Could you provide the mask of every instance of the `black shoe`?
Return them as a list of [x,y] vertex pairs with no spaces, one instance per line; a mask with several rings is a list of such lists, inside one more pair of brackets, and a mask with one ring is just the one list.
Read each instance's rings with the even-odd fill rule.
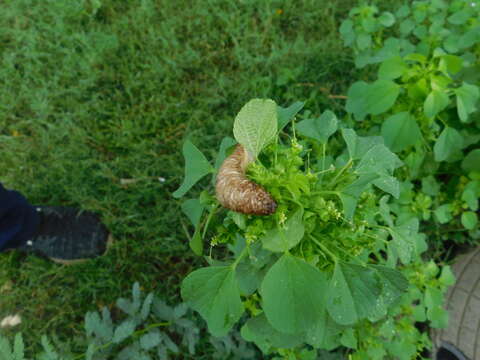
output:
[[51,207],[43,206],[37,208],[40,218],[40,224],[35,234],[23,245],[18,249],[28,252],[32,252],[48,258],[53,261],[64,264],[70,264],[101,256],[106,252],[108,246],[111,242],[111,238],[108,231],[96,215],[90,212],[81,212],[77,209],[66,207]]

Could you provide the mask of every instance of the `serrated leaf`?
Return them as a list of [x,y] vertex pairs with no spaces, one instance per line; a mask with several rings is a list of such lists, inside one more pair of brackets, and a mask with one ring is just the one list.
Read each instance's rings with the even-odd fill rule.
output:
[[277,115],[277,106],[273,100],[267,99],[253,99],[248,102],[240,111],[235,118],[233,132],[235,138],[255,159],[262,149],[276,137],[278,124]]
[[94,343],[90,343],[87,348],[87,350],[85,354],[85,359],[88,360],[93,360],[93,357],[95,353],[96,345]]
[[174,198],[179,198],[186,194],[198,181],[208,174],[214,171],[213,167],[211,165],[200,150],[192,143],[188,140],[186,140],[183,146],[183,154],[185,161],[185,176],[181,185],[173,194]]
[[463,149],[463,138],[457,130],[453,128],[446,126],[435,143],[434,148],[434,153],[435,161],[439,161],[438,162],[447,160],[454,152]]
[[277,106],[278,127],[278,131],[281,131],[295,116],[304,106],[304,102],[297,101],[288,107],[286,108],[280,107],[282,106]]
[[268,231],[261,239],[264,248],[274,252],[284,252],[289,250],[300,242],[304,235],[304,225],[302,219],[303,213],[303,209],[299,209],[286,221],[284,227],[280,226]]
[[129,319],[128,319],[124,321],[115,329],[113,337],[112,342],[116,344],[120,343],[129,337],[133,334],[136,328],[136,324],[133,320]]
[[397,78],[403,75],[403,74],[407,69],[407,65],[400,56],[395,56],[391,58],[384,61],[380,66],[378,74],[380,79],[392,80]]
[[462,122],[466,122],[470,114],[476,111],[476,103],[479,99],[480,95],[479,87],[474,85],[469,84],[464,82],[462,86],[456,89],[455,90],[457,101],[457,109],[459,117]]
[[53,347],[49,341],[47,337],[48,336],[42,335],[41,339],[41,343],[46,356],[47,356],[47,359],[52,360],[59,360],[59,358],[58,354]]
[[330,282],[327,301],[327,308],[330,315],[338,324],[345,325],[351,325],[355,323],[360,319],[370,316],[376,309],[377,303],[377,299],[381,292],[381,289],[376,278],[373,270],[363,266],[341,262],[337,262]]
[[181,288],[182,297],[194,310],[198,311],[207,322],[210,332],[215,336],[222,336],[226,334],[239,319],[243,313],[244,309],[240,299],[240,295],[233,268],[230,266],[211,266],[213,267],[201,268],[191,273],[183,280]]
[[420,129],[414,117],[408,112],[400,112],[386,119],[381,128],[381,133],[386,145],[394,152],[399,152],[417,143],[422,137]]
[[425,100],[424,105],[424,112],[427,117],[432,118],[442,111],[448,106],[449,102],[449,98],[447,93],[443,91],[437,90],[432,90]]
[[325,305],[326,279],[325,275],[316,268],[302,260],[295,257],[287,253],[280,258],[270,269],[266,275],[261,286],[261,293],[263,301],[263,309],[270,324],[278,331],[291,334],[299,333],[310,329],[319,321],[323,320]]
[[315,139],[319,141],[320,143],[325,144],[330,136],[336,132],[338,128],[338,122],[337,118],[333,112],[327,110],[319,118],[313,119],[307,119],[302,121],[297,124],[296,128],[301,135]]

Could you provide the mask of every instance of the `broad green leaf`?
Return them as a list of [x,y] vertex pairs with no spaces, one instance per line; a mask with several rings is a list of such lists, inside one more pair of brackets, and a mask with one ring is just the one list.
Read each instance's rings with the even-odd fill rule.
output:
[[198,226],[205,207],[200,201],[199,199],[189,199],[185,201],[184,201],[181,206],[182,210],[187,216],[195,228]]
[[342,189],[340,191],[340,198],[342,202],[343,209],[345,218],[348,220],[351,220],[355,211],[358,199],[362,192],[366,190],[378,176],[377,174],[368,173],[362,175],[354,181]]
[[406,19],[400,23],[400,33],[404,36],[408,35],[415,27],[415,22],[409,18]]
[[383,12],[381,16],[378,19],[382,25],[388,27],[392,26],[395,22],[395,18],[393,14],[389,12]]
[[381,288],[375,275],[375,271],[367,267],[342,262],[338,262],[335,266],[334,272],[330,282],[327,300],[327,308],[330,315],[336,322],[342,325],[350,325],[355,324],[358,320],[368,317],[376,310],[377,300],[381,292]]
[[342,135],[347,145],[347,148],[351,159],[355,160],[360,159],[370,150],[377,145],[383,145],[384,141],[381,136],[375,136],[363,137],[357,136],[353,129],[342,129]]
[[356,336],[353,328],[349,328],[345,329],[340,340],[341,344],[346,347],[353,349],[356,349],[358,344]]
[[440,186],[439,184],[434,177],[430,175],[430,176],[425,177],[421,180],[422,184],[422,192],[428,195],[433,196],[437,196],[440,191]]
[[236,268],[236,277],[239,288],[241,295],[248,296],[252,295],[256,291],[260,285],[264,275],[264,272],[253,266],[247,261],[239,264]]
[[382,287],[381,293],[380,297],[385,305],[389,306],[397,302],[399,299],[405,292],[408,288],[409,284],[408,280],[405,277],[400,271],[381,265],[370,265],[370,267],[376,270],[379,281]]
[[303,209],[299,209],[286,221],[284,226],[278,225],[280,226],[268,231],[261,239],[264,248],[274,252],[284,252],[289,250],[295,246],[300,242],[304,235],[305,230],[302,218],[303,216]]
[[286,108],[280,107],[282,106],[277,106],[278,126],[278,130],[280,131],[287,125],[289,121],[293,119],[298,112],[304,107],[304,102],[297,101],[288,107]]
[[326,110],[319,118],[313,119],[307,119],[302,121],[297,124],[296,128],[301,135],[308,137],[313,138],[319,141],[320,143],[325,144],[330,136],[336,132],[338,128],[338,122],[337,118],[333,112]]
[[282,348],[290,348],[298,346],[304,342],[304,338],[303,334],[289,334],[278,331],[270,325],[264,313],[253,318],[250,318],[242,328],[241,333],[242,337],[247,341],[252,341],[263,350],[271,347]]
[[369,85],[366,97],[365,109],[367,113],[374,115],[378,115],[385,112],[391,108],[395,102],[398,96],[400,91],[400,87],[394,82],[389,80],[380,79]]
[[456,278],[452,271],[450,266],[448,265],[446,265],[442,267],[441,275],[440,275],[439,279],[441,283],[447,286],[451,286],[451,285],[455,284]]
[[370,85],[362,81],[358,81],[353,84],[349,89],[347,94],[346,109],[348,113],[353,113],[356,120],[363,120],[368,112],[366,108],[366,101],[367,93]]
[[440,206],[434,211],[435,216],[439,222],[439,223],[443,224],[447,223],[453,218],[452,213],[452,205],[450,204],[444,204]]
[[475,149],[471,151],[470,151],[463,160],[462,163],[462,167],[465,171],[470,172],[474,171],[476,172],[480,172],[480,149]]
[[463,149],[463,138],[457,130],[453,128],[446,126],[435,143],[434,148],[434,153],[435,161],[439,161],[438,162],[447,160],[452,154],[459,150]]
[[403,74],[407,69],[407,65],[400,56],[395,56],[383,62],[380,66],[378,74],[379,78],[388,80],[392,80],[397,78],[403,75]]
[[461,10],[456,12],[447,18],[447,21],[455,25],[461,25],[468,21],[469,17],[470,19],[471,14],[469,11],[463,10]]
[[476,226],[478,222],[478,217],[476,213],[471,211],[467,211],[467,212],[462,213],[461,220],[463,226],[468,230],[473,230]]
[[443,71],[446,74],[450,73],[451,74],[455,74],[461,70],[463,65],[463,60],[462,58],[458,56],[445,54],[441,56],[439,66],[439,70]]
[[456,95],[457,99],[457,109],[459,117],[462,122],[467,122],[469,114],[473,113],[476,109],[475,103],[478,101],[480,96],[479,87],[474,85],[469,84],[464,82],[463,85],[455,90]]
[[186,140],[183,146],[183,153],[185,161],[185,175],[182,185],[172,194],[176,198],[180,198],[187,192],[202,178],[206,175],[210,173],[214,170],[212,166],[198,148],[188,140]]
[[401,112],[387,118],[382,125],[381,129],[381,133],[386,145],[394,152],[399,152],[417,143],[422,137],[420,129],[415,118],[408,112]]
[[427,287],[425,294],[425,304],[427,308],[427,317],[431,322],[431,327],[437,328],[446,327],[448,320],[448,314],[443,308],[443,299],[444,297],[442,293],[439,289]]
[[417,250],[417,240],[416,238],[418,235],[419,222],[417,218],[412,218],[403,224],[390,229],[393,240],[391,242],[392,245],[396,250],[403,264],[407,264],[411,262],[412,257]]
[[380,199],[379,204],[379,213],[383,220],[389,227],[393,227],[393,221],[392,217],[390,213],[390,208],[388,204],[388,201],[390,197],[387,195],[385,195]]
[[427,97],[424,103],[424,112],[427,117],[432,118],[443,110],[448,106],[449,102],[449,98],[446,92],[437,90],[433,90]]
[[350,46],[354,43],[355,37],[355,33],[353,29],[353,22],[348,19],[343,21],[339,29],[340,34],[341,34],[344,41],[344,45],[346,46]]
[[231,266],[213,266],[196,270],[187,276],[182,282],[181,291],[183,299],[195,310],[199,312],[206,321],[210,332],[215,336],[224,336],[240,318],[244,311],[237,283],[235,277],[235,272]]
[[465,187],[462,194],[461,199],[463,201],[465,201],[469,208],[473,211],[477,211],[479,207],[480,184],[480,181],[476,180],[478,181],[470,181]]
[[189,246],[194,253],[198,256],[201,256],[203,252],[203,245],[201,232],[201,228],[197,227],[191,239],[190,238]]
[[359,49],[360,50],[364,50],[368,49],[371,45],[372,41],[372,37],[370,34],[363,32],[357,33],[356,44]]
[[218,170],[227,156],[227,150],[231,147],[236,144],[236,142],[233,138],[229,137],[224,137],[221,142],[219,151],[215,161],[215,166],[213,167]]
[[399,167],[402,163],[398,157],[393,153],[383,144],[373,146],[370,150],[368,150],[365,154],[360,160],[355,170],[360,174],[374,173],[378,175],[383,174],[391,174],[395,169]]
[[324,318],[326,286],[326,276],[316,268],[302,260],[289,254],[285,254],[273,265],[266,275],[261,287],[261,293],[263,301],[263,308],[269,322],[276,330],[287,333],[293,334],[307,331]]
[[255,158],[256,158],[262,149],[276,137],[278,125],[277,114],[277,105],[273,100],[267,99],[252,99],[245,105],[242,108],[235,118],[233,130],[234,136],[237,141],[244,146],[247,151]]
[[400,183],[395,177],[388,175],[383,174],[378,178],[373,181],[373,184],[383,191],[388,193],[394,197],[398,199],[400,194]]

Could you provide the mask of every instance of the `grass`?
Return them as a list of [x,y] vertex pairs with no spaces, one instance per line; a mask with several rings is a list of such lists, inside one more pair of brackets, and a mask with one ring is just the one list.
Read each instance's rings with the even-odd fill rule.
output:
[[337,31],[339,24],[353,4],[352,0],[324,2],[309,0],[263,1],[182,1],[48,0],[37,2],[26,0],[6,0],[0,6],[0,145],[1,150],[0,179],[6,186],[22,191],[34,204],[69,205],[99,212],[117,241],[107,256],[73,267],[62,267],[36,257],[13,252],[0,254],[0,288],[6,283],[12,285],[0,291],[0,317],[12,313],[21,313],[23,324],[15,329],[23,332],[30,347],[37,343],[41,334],[56,334],[62,339],[83,333],[82,322],[85,312],[107,305],[112,306],[116,298],[129,293],[132,283],[138,280],[147,291],[154,290],[170,303],[179,301],[179,282],[192,268],[203,263],[188,250],[178,202],[170,195],[178,186],[183,175],[182,142],[187,136],[210,157],[214,157],[220,138],[230,134],[233,118],[243,104],[253,97],[270,97],[284,106],[301,99],[312,112],[317,113],[327,108],[341,113],[343,99],[330,99],[328,94],[342,94],[356,74],[348,51],[343,48]]

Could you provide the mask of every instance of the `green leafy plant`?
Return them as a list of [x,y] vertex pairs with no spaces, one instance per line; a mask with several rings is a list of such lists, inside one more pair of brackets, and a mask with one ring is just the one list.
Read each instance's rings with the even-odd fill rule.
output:
[[[373,343],[385,353],[395,353],[386,336],[383,341],[376,332],[387,319],[395,329],[413,330],[415,320],[404,313],[405,308],[415,303],[419,309],[435,305],[436,314],[429,313],[424,319],[434,322],[446,314],[440,308],[445,287],[434,275],[415,278],[422,263],[421,255],[426,249],[425,236],[419,232],[419,221],[415,216],[399,215],[391,212],[387,198],[400,196],[400,184],[393,174],[403,164],[379,136],[359,137],[354,130],[347,128],[328,110],[318,117],[306,117],[297,123],[294,119],[303,106],[298,102],[287,108],[277,107],[276,112],[270,111],[273,102],[255,99],[245,105],[235,119],[234,134],[241,145],[248,149],[251,142],[263,144],[255,150],[256,160],[247,169],[247,178],[264,187],[275,200],[278,206],[274,214],[267,216],[248,215],[221,208],[214,196],[205,190],[198,199],[187,199],[182,207],[196,229],[190,241],[192,249],[198,254],[202,254],[205,241],[210,242],[209,266],[194,271],[185,278],[182,285],[182,298],[206,320],[210,332],[216,336],[225,336],[238,322],[242,323],[241,334],[245,340],[254,342],[264,353],[276,353],[288,359],[307,359],[311,348],[330,350],[342,345],[356,351],[358,360],[369,358],[362,351]],[[234,142],[231,138],[224,138],[215,165],[205,165],[214,175]],[[206,174],[192,167],[192,160],[186,159],[185,180],[180,189]],[[264,128],[273,121],[277,124],[274,136],[252,130],[238,135],[237,129],[252,127]],[[441,295],[430,304],[422,299],[427,287]],[[419,353],[429,341],[412,338],[410,345]],[[292,120],[291,132],[280,131]],[[198,158],[208,161],[197,149]]]
[[[201,340],[202,325],[193,315],[189,307],[184,303],[171,307],[153,293],[143,295],[138,282],[133,285],[131,299],[121,298],[117,300],[116,306],[125,315],[116,321],[112,320],[112,313],[108,308],[104,307],[101,312],[88,312],[84,318],[85,336],[65,344],[57,341],[52,342],[47,336],[43,335],[41,339],[42,351],[36,354],[33,358],[37,360],[96,360],[113,359],[122,360],[141,359],[141,360],[174,358],[180,355],[184,358],[197,358],[197,348]],[[237,331],[226,336],[218,338],[210,337],[211,358],[218,359],[238,359],[253,358],[255,354],[255,349],[242,339]],[[27,356],[24,341],[21,333],[17,333],[12,344],[8,339],[0,335],[0,360],[27,360],[33,357]]]
[[349,19],[343,22],[340,30],[346,45],[354,48],[356,65],[362,67],[368,64],[378,64],[378,79],[372,82],[357,81],[349,88],[346,108],[356,123],[355,128],[370,135],[381,135],[390,150],[397,152],[406,165],[405,170],[398,176],[402,182],[402,195],[394,207],[395,211],[412,213],[424,220],[425,228],[432,239],[454,240],[458,242],[471,242],[479,237],[477,210],[480,193],[480,117],[478,112],[480,96],[480,79],[478,75],[480,55],[480,3],[473,1],[456,1],[448,2],[438,1],[418,1],[404,5],[393,14],[388,12],[379,13],[378,8],[370,4],[352,9]]

